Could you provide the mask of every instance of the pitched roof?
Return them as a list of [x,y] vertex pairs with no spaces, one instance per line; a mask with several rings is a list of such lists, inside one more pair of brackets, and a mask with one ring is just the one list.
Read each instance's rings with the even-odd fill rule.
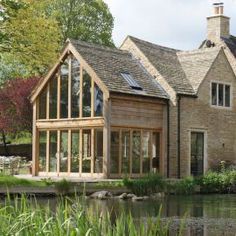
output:
[[180,62],[182,67],[186,74],[186,75],[190,82],[193,87],[194,91],[197,93],[198,89],[208,72],[216,58],[221,48],[217,47],[216,48],[212,48],[202,49],[190,51],[181,52],[177,53]]
[[[109,91],[137,95],[149,96],[167,99],[169,97],[159,84],[142,66],[130,53],[118,49],[114,49],[102,46],[95,45],[90,43],[86,43],[79,40],[69,40],[83,58],[92,68],[108,89]],[[129,72],[136,81],[144,90],[140,91],[131,88],[125,79],[121,75],[122,72]]]
[[180,94],[191,95],[195,95],[195,93],[192,86],[185,73],[182,67],[178,58],[177,53],[181,51],[178,50],[169,48],[161,46],[148,42],[141,40],[131,36],[129,36],[129,37],[148,59],[150,62],[164,78],[168,83],[176,92]]
[[229,38],[222,38],[222,39],[228,47],[234,56],[236,57],[236,37],[231,35]]

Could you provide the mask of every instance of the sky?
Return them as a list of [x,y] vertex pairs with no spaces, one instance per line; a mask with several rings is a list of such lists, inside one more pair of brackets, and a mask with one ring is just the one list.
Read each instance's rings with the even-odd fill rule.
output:
[[[112,14],[115,18],[113,36],[116,46],[120,46],[127,35],[131,35],[160,45],[185,50],[189,50],[197,48],[206,36],[206,17],[212,15],[213,10],[212,3],[217,2],[213,0],[104,0],[108,5]],[[225,15],[231,17],[231,34],[236,35],[236,0],[224,0],[225,6]]]

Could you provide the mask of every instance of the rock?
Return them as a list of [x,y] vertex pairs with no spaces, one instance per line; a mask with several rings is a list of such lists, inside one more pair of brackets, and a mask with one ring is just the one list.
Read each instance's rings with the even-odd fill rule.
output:
[[145,200],[147,200],[151,197],[147,196],[144,196],[143,199]]
[[143,201],[145,199],[142,197],[138,197],[136,196],[132,198],[132,201]]
[[91,198],[97,199],[104,200],[113,196],[112,195],[110,192],[106,191],[98,191],[100,192],[96,192],[90,195],[90,199]]
[[134,194],[127,194],[127,198],[129,199],[133,199],[131,198],[136,197],[136,195]]
[[155,193],[150,196],[152,199],[157,199],[162,198],[166,195],[163,193]]
[[127,193],[124,193],[119,196],[117,197],[120,199],[124,200],[128,199],[128,197]]

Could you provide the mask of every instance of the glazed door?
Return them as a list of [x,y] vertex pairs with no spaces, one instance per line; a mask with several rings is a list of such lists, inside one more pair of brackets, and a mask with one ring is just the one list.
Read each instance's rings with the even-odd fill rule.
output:
[[204,174],[204,133],[202,132],[192,132],[191,135],[191,175],[194,176],[200,176]]

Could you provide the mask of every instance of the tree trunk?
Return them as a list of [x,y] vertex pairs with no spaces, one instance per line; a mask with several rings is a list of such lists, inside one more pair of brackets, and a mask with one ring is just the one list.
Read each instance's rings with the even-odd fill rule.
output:
[[2,135],[2,139],[5,153],[6,155],[10,155],[9,154],[7,147],[6,138],[4,130],[1,130]]

